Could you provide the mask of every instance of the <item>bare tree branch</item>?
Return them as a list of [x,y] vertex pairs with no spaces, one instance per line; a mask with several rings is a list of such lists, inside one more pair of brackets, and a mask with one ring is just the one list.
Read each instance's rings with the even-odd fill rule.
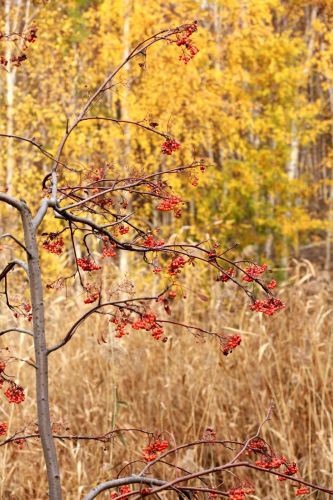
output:
[[62,340],[53,346],[48,349],[48,354],[52,353],[62,347],[70,341],[73,336],[80,325],[90,316],[98,311],[98,310],[107,306],[111,306],[118,307],[119,305],[123,305],[128,302],[152,301],[158,299],[160,295],[164,294],[164,290],[161,294],[151,297],[139,297],[134,299],[130,299],[119,301],[112,301],[99,304],[94,307],[88,311],[75,322]]
[[0,274],[0,282],[4,279],[11,270],[15,267],[15,263],[13,262],[11,262],[6,265],[6,266],[2,271]]
[[164,138],[169,138],[170,136],[169,134],[161,132],[152,127],[145,125],[141,122],[135,122],[128,120],[119,120],[114,118],[108,117],[94,116],[96,117],[87,117],[83,118],[80,120],[81,122],[94,120],[98,120],[109,121],[118,124],[127,124],[134,125],[154,133]]
[[[9,195],[5,193],[0,192],[0,201],[2,201],[9,205],[10,205],[15,208],[19,211],[21,212],[22,210],[22,205],[20,201]],[[0,136],[3,136],[5,134],[0,134]]]
[[0,235],[0,240],[7,237],[8,238],[12,239],[14,241],[29,255],[29,253],[24,244],[19,241],[16,237],[9,233],[5,233],[5,234]]
[[[15,259],[10,262],[11,263],[12,263],[23,269],[28,277],[29,279],[29,273],[27,264],[23,261],[19,259]],[[28,251],[29,255],[31,255],[30,252],[29,253]]]
[[57,167],[60,162],[60,158],[62,154],[65,145],[72,132],[73,132],[83,119],[93,103],[104,90],[105,88],[128,62],[137,56],[143,54],[152,45],[159,41],[168,39],[171,35],[182,32],[182,28],[179,28],[164,30],[148,38],[143,42],[139,43],[121,63],[108,75],[102,83],[88,100],[80,113],[71,126],[67,128],[66,132],[62,139],[58,148],[54,164],[52,168],[51,176],[52,180],[52,193],[51,198],[54,203],[56,203],[58,186],[57,188]]
[[33,227],[35,231],[36,231],[39,225],[40,225],[44,218],[47,211],[50,206],[54,206],[54,202],[53,201],[48,199],[44,199],[42,202],[40,207],[35,216],[33,220]]
[[22,142],[26,142],[29,143],[35,147],[45,156],[52,161],[65,167],[67,167],[67,165],[59,161],[50,153],[44,149],[41,145],[37,143],[32,139],[16,135],[12,135],[8,134],[0,133],[0,137],[17,140]]
[[16,332],[25,334],[33,337],[33,333],[30,331],[24,329],[13,327],[14,328],[10,328],[3,330],[0,331],[0,336],[2,336],[6,334],[7,333],[12,332]]

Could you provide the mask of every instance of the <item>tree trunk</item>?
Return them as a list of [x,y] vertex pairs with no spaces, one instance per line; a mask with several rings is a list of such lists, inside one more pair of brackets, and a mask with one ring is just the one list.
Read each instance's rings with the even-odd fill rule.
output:
[[[5,94],[6,102],[6,133],[9,135],[13,135],[14,131],[13,123],[14,115],[14,89],[16,77],[16,68],[11,68],[10,62],[6,74],[6,90]],[[6,175],[5,183],[7,192],[10,194],[12,193],[12,183],[14,167],[14,160],[13,143],[10,139],[7,143]],[[11,20],[12,4],[11,0],[5,0],[5,33],[11,33]],[[10,43],[6,43],[6,59],[10,61],[12,53],[12,48]]]
[[39,255],[35,232],[32,222],[31,212],[26,204],[22,202],[21,214],[23,225],[25,244],[30,255],[28,258],[28,271],[33,320],[33,326],[36,369],[36,394],[38,418],[38,426],[42,444],[47,473],[49,489],[49,496],[51,500],[61,500],[61,491],[60,476],[55,445],[52,433],[49,405],[48,384],[48,361],[45,334],[45,325],[43,295],[43,289],[39,259]]
[[[131,0],[123,0],[123,14],[124,18],[123,31],[123,47],[124,45],[123,60],[127,57],[130,50],[130,22]],[[123,131],[123,136],[124,140],[123,153],[121,156],[121,163],[127,168],[130,157],[131,139],[130,128],[128,124],[124,124]],[[127,104],[128,96],[130,89],[130,82],[128,81],[124,88],[124,96],[121,107],[121,115],[120,119],[126,120],[130,120]],[[123,278],[128,271],[129,267],[128,256],[128,252],[121,251],[119,257],[119,261],[120,273]],[[128,64],[124,71],[129,74],[130,65]],[[129,212],[131,209],[130,204],[128,208]]]

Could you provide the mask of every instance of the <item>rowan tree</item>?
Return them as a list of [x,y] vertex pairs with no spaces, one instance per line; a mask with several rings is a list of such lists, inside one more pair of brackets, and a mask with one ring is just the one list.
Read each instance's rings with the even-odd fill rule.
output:
[[[93,487],[85,496],[86,500],[94,498],[104,491],[111,490],[110,497],[120,499],[149,497],[167,491],[179,498],[213,498],[224,496],[235,500],[244,498],[255,491],[254,485],[239,478],[237,469],[253,469],[259,473],[275,475],[280,481],[291,480],[296,487],[296,496],[307,494],[312,489],[333,494],[332,490],[311,483],[297,476],[298,468],[294,460],[277,452],[261,437],[262,426],[271,418],[272,404],[256,433],[240,442],[220,439],[216,430],[209,428],[194,442],[173,446],[163,433],[153,433],[140,429],[117,429],[95,436],[64,435],[54,432],[50,412],[48,382],[48,359],[79,333],[80,326],[93,314],[104,314],[114,328],[115,337],[121,342],[127,342],[125,336],[136,331],[152,337],[152,341],[168,342],[168,327],[183,329],[198,337],[216,339],[223,355],[228,355],[241,344],[241,337],[208,330],[202,326],[182,323],[173,314],[173,303],[182,296],[182,273],[184,268],[202,266],[211,269],[221,286],[236,286],[242,289],[252,311],[270,316],[286,307],[274,293],[277,283],[268,273],[267,265],[244,260],[234,260],[228,257],[232,249],[211,241],[188,242],[165,241],[160,237],[158,228],[149,226],[140,215],[140,200],[150,204],[154,211],[167,213],[176,218],[181,218],[186,203],[173,187],[172,178],[176,178],[195,187],[209,165],[204,158],[195,159],[189,164],[182,165],[177,162],[177,152],[183,146],[170,133],[161,131],[157,122],[146,120],[136,122],[109,116],[97,116],[92,113],[94,103],[112,87],[115,78],[129,62],[137,63],[144,70],[150,46],[163,42],[178,49],[178,64],[189,64],[199,51],[193,40],[199,24],[194,22],[158,32],[137,45],[117,67],[113,69],[90,97],[78,115],[68,122],[62,139],[54,155],[32,138],[11,134],[0,133],[1,140],[27,143],[50,162],[50,169],[42,183],[43,201],[34,215],[24,199],[18,199],[5,192],[0,193],[0,201],[16,212],[21,222],[22,232],[1,234],[1,240],[9,239],[18,256],[8,262],[0,273],[3,302],[8,309],[8,323],[0,332],[1,336],[11,333],[31,336],[34,346],[35,360],[28,363],[35,371],[36,381],[37,426],[34,432],[19,431],[3,439],[0,446],[15,445],[21,447],[30,439],[39,438],[43,448],[50,498],[56,500],[62,499],[61,475],[55,443],[56,439],[111,441],[117,433],[138,432],[147,438],[142,450],[142,460],[131,462],[131,474],[126,466],[117,477]],[[142,164],[125,169],[110,162],[77,169],[72,161],[63,157],[68,140],[75,141],[75,132],[86,120],[107,126],[111,123],[140,129],[161,139],[160,158],[156,158],[156,171],[148,172]],[[40,252],[49,252],[58,256],[66,249],[72,254],[73,272],[47,284],[48,289],[57,289],[78,283],[83,294],[82,309],[74,323],[68,326],[67,333],[53,345],[49,343],[45,325],[44,296]],[[160,290],[156,293],[114,300],[102,287],[97,274],[109,259],[116,259],[123,252],[141,259],[160,280]],[[223,447],[230,453],[230,459],[223,464],[204,470],[188,471],[178,466],[174,456],[189,448],[202,446]],[[25,396],[24,388],[11,376],[9,360],[15,360],[15,353],[3,353],[0,362],[0,383],[8,403],[24,404]],[[18,41],[25,55],[0,60],[6,72],[25,62],[27,45],[36,41],[37,27],[31,27],[23,32],[0,34],[3,41]],[[30,302],[18,302],[11,297],[11,271],[16,267],[21,268],[29,284]],[[156,463],[165,467],[164,479],[155,476],[153,470]],[[23,329],[15,325],[16,318],[25,318],[31,328]],[[159,168],[162,157],[171,157],[173,165],[163,169]],[[0,422],[0,435],[7,436],[7,422]],[[57,232],[50,227],[50,219],[62,226]],[[226,471],[232,471],[232,475],[222,475]],[[224,478],[214,483],[214,477]]]

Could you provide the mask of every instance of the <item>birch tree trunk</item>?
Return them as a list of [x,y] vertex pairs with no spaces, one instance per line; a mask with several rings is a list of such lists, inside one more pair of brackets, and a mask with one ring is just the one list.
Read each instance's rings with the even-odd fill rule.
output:
[[[9,61],[7,73],[6,74],[6,89],[5,93],[6,103],[6,133],[9,135],[13,135],[14,131],[14,127],[13,123],[14,119],[14,90],[17,72],[16,68],[11,68],[11,65]],[[14,160],[13,141],[7,141],[6,179],[5,180],[6,190],[10,195],[12,192],[12,185],[14,166]],[[10,33],[12,29],[11,17],[12,13],[13,5],[11,0],[5,0],[5,29],[6,33]],[[12,48],[10,42],[6,46],[6,59],[10,61],[12,54]]]
[[[125,61],[130,49],[130,14],[132,9],[131,0],[123,0],[123,13],[124,17],[123,30],[123,44],[124,48],[123,53],[123,58]],[[124,124],[123,133],[124,140],[123,153],[121,156],[121,163],[127,167],[130,157],[130,148],[131,134],[129,125]],[[124,89],[124,97],[122,101],[121,111],[121,115],[120,119],[126,120],[130,119],[128,108],[128,95],[129,97],[131,83],[128,80]],[[128,259],[128,252],[120,252],[119,261],[120,273],[123,277],[128,271],[129,264]],[[127,65],[124,70],[125,74],[129,75],[130,65]]]
[[[30,0],[23,1],[5,0],[4,5],[5,33],[19,32],[25,29],[30,20],[30,9],[31,5]],[[6,123],[6,132],[9,136],[14,134],[14,120],[15,88],[17,80],[17,67],[11,65],[10,61],[13,54],[13,47],[12,43],[7,43],[5,57],[9,61],[6,73],[5,86]],[[7,152],[6,167],[5,184],[7,193],[12,194],[12,188],[15,163],[14,147],[12,141],[7,141]]]
[[29,283],[33,320],[33,328],[36,371],[36,395],[38,419],[38,428],[42,444],[47,473],[49,489],[49,496],[51,500],[62,500],[61,488],[59,469],[56,450],[52,432],[49,404],[48,381],[48,357],[45,334],[45,321],[43,295],[43,288],[39,258],[38,248],[35,231],[33,225],[31,213],[25,202],[21,202],[21,216],[23,225],[25,245],[29,253],[28,264]]

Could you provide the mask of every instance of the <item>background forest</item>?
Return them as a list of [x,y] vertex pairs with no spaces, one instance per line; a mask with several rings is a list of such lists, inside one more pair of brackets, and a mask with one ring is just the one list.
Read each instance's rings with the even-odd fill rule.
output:
[[[161,129],[170,131],[181,140],[183,162],[199,155],[209,159],[214,166],[205,182],[194,192],[184,227],[195,221],[192,231],[205,232],[226,242],[235,241],[277,261],[287,255],[299,255],[305,249],[327,246],[325,264],[328,269],[330,262],[330,237],[332,229],[332,121],[333,113],[332,24],[333,6],[331,1],[280,0],[242,1],[190,1],[174,2],[98,1],[80,0],[36,5],[28,1],[12,2],[2,2],[10,11],[9,25],[34,20],[39,27],[38,42],[29,52],[29,61],[10,74],[2,73],[0,100],[3,118],[7,120],[7,129],[29,135],[51,150],[57,142],[66,124],[66,119],[75,113],[109,68],[115,65],[141,37],[174,24],[201,19],[197,42],[201,49],[194,63],[184,66],[176,63],[179,52],[161,47],[154,48],[147,63],[142,57],[143,68],[134,63],[119,79],[118,84],[93,108],[96,115],[105,113],[122,118],[157,121]],[[143,162],[153,165],[160,147],[159,141],[146,134],[111,125],[97,130],[94,123],[87,123],[67,153],[77,164],[104,162],[124,163]],[[23,194],[36,176],[43,178],[46,171],[42,161],[37,165],[28,146],[23,152],[21,146],[10,145],[1,151],[5,167],[1,173],[1,184],[11,190],[16,176],[20,178],[19,188]],[[22,4],[16,21],[11,4]],[[89,146],[99,140],[102,146],[100,151]]]
[[[115,340],[111,325],[101,316],[87,322],[81,332],[51,364],[52,411],[58,430],[92,434],[118,427],[137,427],[170,431],[176,441],[196,439],[209,425],[226,438],[241,439],[260,422],[271,399],[276,403],[275,417],[265,431],[278,450],[298,460],[304,478],[329,485],[333,472],[332,369],[332,312],[333,152],[333,4],[332,0],[143,0],[76,0],[54,1],[1,0],[0,32],[20,31],[27,25],[37,25],[37,41],[27,50],[27,60],[10,72],[0,65],[0,132],[28,137],[53,153],[69,121],[79,110],[110,69],[118,64],[136,43],[159,30],[197,20],[200,28],[195,39],[200,51],[187,65],[178,60],[179,50],[162,44],[153,46],[148,56],[127,66],[107,93],[93,105],[93,115],[158,124],[158,128],[175,136],[182,146],[178,154],[179,163],[189,163],[195,158],[206,158],[209,167],[197,186],[179,179],[177,190],[188,201],[181,220],[154,210],[138,196],[132,205],[153,228],[160,227],[160,235],[195,241],[211,238],[226,247],[238,243],[232,255],[267,262],[281,282],[280,294],[288,308],[271,319],[252,314],[240,293],[206,275],[185,270],[184,300],[173,309],[187,323],[194,317],[204,326],[242,334],[242,346],[225,359],[213,343],[197,343],[185,332],[175,331],[166,346],[138,336]],[[115,170],[155,169],[171,167],[173,159],[161,155],[161,139],[142,130],[125,125],[85,122],[66,146],[63,159],[78,173],[112,164]],[[78,499],[91,482],[105,479],[118,466],[140,455],[141,444],[135,436],[107,445],[91,442],[59,442],[67,499]],[[0,190],[27,199],[36,210],[40,202],[40,185],[48,170],[44,160],[27,144],[1,141]],[[45,498],[43,481],[31,474],[31,461],[39,461],[39,445],[33,442],[21,449],[6,446],[0,459],[0,499]],[[157,287],[157,277],[123,251],[101,274],[102,285],[123,294]],[[75,296],[65,289],[47,289],[46,301],[53,305],[48,314],[48,339],[64,331],[64,319],[72,322],[78,307],[82,308],[82,291]],[[69,250],[59,257],[42,253],[48,283],[54,282],[61,273],[70,270],[74,257]],[[0,408],[14,428],[34,425],[34,406],[28,397],[24,407]],[[255,499],[290,498],[290,488],[273,480],[258,478]],[[192,469],[219,462],[218,452],[188,451],[182,458],[182,467]],[[18,358],[31,349],[28,338],[5,339],[1,346],[13,348]],[[9,209],[1,206],[1,233],[16,225]],[[31,375],[23,364],[13,365],[13,373],[29,387]],[[12,252],[9,245],[1,244],[0,267]],[[17,282],[14,294],[21,297],[28,291]],[[62,226],[53,222],[44,230],[57,232]],[[5,306],[0,311],[0,325],[5,324]],[[310,495],[321,500],[324,493]]]

